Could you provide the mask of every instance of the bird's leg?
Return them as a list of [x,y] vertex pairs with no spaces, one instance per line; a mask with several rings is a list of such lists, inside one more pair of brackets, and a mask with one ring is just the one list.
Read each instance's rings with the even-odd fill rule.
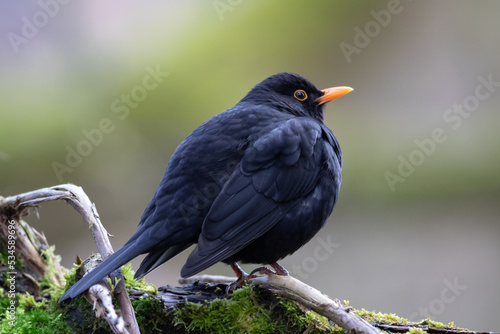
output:
[[236,262],[231,262],[230,265],[232,269],[235,273],[237,277],[237,281],[243,280],[247,278],[245,277],[248,277],[248,274],[243,270],[241,268]]
[[246,282],[249,276],[246,272],[242,270],[240,266],[235,262],[234,262],[229,263],[229,264],[235,273],[237,277],[236,281],[227,286],[226,290],[226,294],[230,293],[229,292],[229,291],[233,291],[243,286]]
[[244,271],[241,268],[236,262],[231,262],[229,264],[235,273],[237,277],[236,281],[227,286],[226,290],[226,294],[239,288],[246,284],[246,282],[250,279],[257,277],[255,274],[257,273],[263,275],[273,275],[288,276],[289,274],[287,270],[277,262],[269,264],[276,271],[273,271],[265,266],[254,269],[249,275]]

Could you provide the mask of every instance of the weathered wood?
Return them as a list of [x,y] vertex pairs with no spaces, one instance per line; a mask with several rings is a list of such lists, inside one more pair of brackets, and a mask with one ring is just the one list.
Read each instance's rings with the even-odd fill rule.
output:
[[[104,259],[114,252],[109,240],[108,235],[101,222],[94,203],[92,203],[81,187],[71,184],[63,184],[56,186],[37,190],[5,198],[0,198],[0,214],[2,218],[2,231],[9,220],[19,221],[19,217],[26,215],[30,207],[36,207],[39,203],[56,200],[64,200],[74,207],[82,216],[84,220],[88,225],[100,254]],[[127,294],[121,269],[110,274],[111,280],[120,280],[115,288],[114,293],[125,320],[127,324],[128,330],[131,334],[140,334],[134,311]],[[35,254],[39,254],[35,246],[28,237],[28,234],[22,234],[25,229],[17,228],[16,252],[25,258],[34,270],[38,273],[44,273],[44,264],[39,262]]]

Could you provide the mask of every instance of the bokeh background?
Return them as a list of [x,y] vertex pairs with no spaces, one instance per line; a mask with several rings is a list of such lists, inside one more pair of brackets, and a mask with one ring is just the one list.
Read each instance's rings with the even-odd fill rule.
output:
[[[252,1],[106,1],[62,2],[45,0],[0,2],[0,191],[1,197],[67,182],[81,185],[96,205],[104,224],[113,236],[112,243],[117,249],[131,236],[163,173],[165,167],[176,146],[202,122],[238,102],[252,86],[273,73],[289,71],[304,75],[320,88],[341,85],[353,86],[355,91],[327,105],[325,123],[335,132],[344,153],[343,183],[340,199],[328,224],[316,239],[282,262],[296,276],[333,297],[349,300],[354,307],[395,313],[416,320],[427,317],[476,330],[500,330],[500,206],[500,114],[500,38],[500,2],[494,1]],[[46,203],[39,209],[40,219],[32,214],[28,221],[56,244],[65,266],[70,268],[77,254],[84,257],[97,250],[84,223],[73,209],[63,203]],[[187,252],[146,277],[155,284],[175,284]],[[143,80],[152,70],[161,72],[156,87],[146,91]],[[231,275],[229,267],[219,263],[205,272]],[[398,176],[398,167],[404,175],[391,187],[387,181],[388,172]],[[84,152],[80,159],[73,157],[70,167],[66,159],[71,150]],[[402,159],[415,161],[414,170],[400,166]],[[435,129],[441,129],[440,141],[429,142]],[[93,145],[85,144],[85,133],[95,133]],[[415,141],[427,143],[427,153],[421,152]],[[96,133],[104,119],[106,132]],[[457,110],[465,102],[468,107],[461,115]],[[53,167],[67,165],[57,175]],[[489,80],[489,88],[478,86]],[[482,98],[474,98],[478,88]]]

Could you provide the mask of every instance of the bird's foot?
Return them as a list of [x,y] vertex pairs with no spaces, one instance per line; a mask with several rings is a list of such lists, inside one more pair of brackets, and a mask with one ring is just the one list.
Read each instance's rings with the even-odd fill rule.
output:
[[289,274],[287,270],[282,266],[279,263],[275,262],[276,263],[271,263],[270,266],[275,270],[273,271],[266,267],[261,267],[257,268],[250,273],[249,275],[249,279],[257,277],[254,275],[257,273],[263,275],[273,275],[288,276]]
[[226,295],[229,295],[229,293],[234,291],[246,285],[248,281],[248,275],[244,275],[246,276],[238,277],[237,280],[232,283],[227,285],[225,292],[226,292]]
[[256,278],[258,275],[255,274],[264,275],[276,275],[276,272],[275,272],[268,268],[264,266],[263,267],[259,267],[253,270],[249,275],[248,279]]
[[271,264],[270,265],[275,269],[275,273],[278,275],[283,276],[288,276],[289,274],[287,270],[282,266],[278,263],[276,262]]
[[243,287],[248,281],[249,275],[244,271],[240,268],[238,264],[234,262],[235,263],[230,263],[230,265],[237,277],[236,281],[235,281],[227,286],[225,291],[227,296],[230,292],[234,291],[239,288]]
[[227,286],[225,291],[227,295],[231,292],[246,285],[250,280],[256,278],[260,275],[266,275],[268,276],[273,275],[288,276],[289,274],[287,270],[282,266],[276,262],[269,265],[274,269],[274,271],[264,266],[254,269],[249,275],[239,267],[237,263],[230,263],[231,267],[237,276],[237,280]]

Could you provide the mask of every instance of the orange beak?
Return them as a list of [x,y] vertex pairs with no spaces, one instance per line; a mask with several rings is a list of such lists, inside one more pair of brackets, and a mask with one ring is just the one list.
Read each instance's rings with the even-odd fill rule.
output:
[[345,86],[338,86],[340,87],[336,87],[328,88],[321,91],[325,94],[315,100],[319,105],[321,105],[327,102],[329,102],[346,94],[354,90],[353,89],[353,88]]

